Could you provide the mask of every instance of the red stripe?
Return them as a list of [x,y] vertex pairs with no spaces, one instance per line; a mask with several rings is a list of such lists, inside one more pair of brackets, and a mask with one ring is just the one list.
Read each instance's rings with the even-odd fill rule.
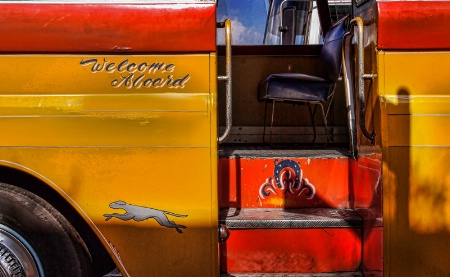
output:
[[379,12],[378,19],[378,45],[379,49],[407,50],[422,49],[450,49],[450,2],[438,1],[398,1],[394,2],[378,2],[378,8]]
[[0,51],[5,52],[125,52],[206,52],[215,51],[216,36],[215,25],[215,4],[90,4],[63,4],[0,4],[0,32],[1,36]]

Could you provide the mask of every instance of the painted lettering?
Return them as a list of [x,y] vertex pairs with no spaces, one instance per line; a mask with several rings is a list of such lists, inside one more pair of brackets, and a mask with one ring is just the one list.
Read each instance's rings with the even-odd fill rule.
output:
[[143,72],[147,69],[145,68],[149,65],[145,62],[141,63],[138,67],[138,71],[141,72]]
[[143,83],[144,86],[148,88],[151,87],[153,80],[152,78],[147,78],[149,79],[146,79]]
[[113,73],[115,69],[115,63],[109,63],[105,68],[106,72],[111,73]]
[[91,58],[87,59],[82,59],[79,66],[88,67],[92,73],[97,73],[104,72],[108,74],[118,74],[117,78],[113,79],[110,83],[112,87],[117,88],[123,87],[129,89],[139,89],[143,87],[148,88],[156,88],[183,89],[188,81],[190,80],[190,74],[187,74],[182,77],[175,75],[176,65],[172,63],[167,63],[159,61],[149,62],[145,61],[141,62],[130,61],[128,58],[124,59],[119,62],[113,62],[105,58],[101,59],[95,58]]
[[128,64],[128,59],[125,60],[120,63],[119,64],[117,69],[119,73],[123,73],[126,69],[126,65]]
[[116,79],[111,82],[111,84],[112,86],[117,88],[123,85],[123,86],[127,88],[131,88],[133,85],[132,78],[133,80],[134,74],[135,73],[132,73],[127,76],[121,76],[122,80]]
[[139,76],[138,76],[133,83],[133,87],[137,88],[138,89],[142,86],[142,82],[141,82],[144,77],[144,74],[143,74]]
[[174,80],[171,86],[168,87],[172,88],[184,88],[185,84],[190,78],[190,74],[187,74],[187,75],[182,78],[181,78]]
[[152,64],[151,64],[148,70],[148,73],[156,73],[156,71],[160,70],[164,67],[164,63],[154,63]]
[[165,71],[169,72],[173,72],[175,68],[175,65],[173,64],[169,64],[165,67]]
[[97,59],[91,59],[89,60],[82,60],[80,63],[80,65],[85,66],[92,64],[91,71],[93,73],[101,72],[102,71],[104,67],[104,62],[103,64],[99,64]]
[[136,64],[134,63],[132,63],[127,66],[127,71],[131,73],[134,73],[136,71],[135,67],[136,69]]

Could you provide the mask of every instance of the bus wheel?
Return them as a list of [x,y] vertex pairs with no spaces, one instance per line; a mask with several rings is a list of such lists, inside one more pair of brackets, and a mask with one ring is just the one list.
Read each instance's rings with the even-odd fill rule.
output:
[[0,182],[0,277],[7,276],[34,276],[38,277],[49,276],[92,276],[92,266],[91,257],[86,246],[76,231],[64,217],[53,207],[41,198],[23,189]]

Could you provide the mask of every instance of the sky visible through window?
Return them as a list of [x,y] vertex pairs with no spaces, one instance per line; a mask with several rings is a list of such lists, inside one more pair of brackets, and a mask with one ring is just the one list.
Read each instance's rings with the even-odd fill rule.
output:
[[[269,0],[219,0],[217,8],[217,21],[223,21],[227,18],[231,20],[232,26],[232,45],[262,45],[263,43],[266,22],[269,6]],[[224,33],[223,29],[218,29],[218,44],[222,46],[225,42]]]
[[[264,42],[264,35],[266,31],[266,23],[270,7],[270,0],[218,0],[217,5],[217,21],[223,21],[227,18],[231,20],[232,30],[232,45],[279,45],[281,33],[272,31],[279,29],[277,24],[281,17],[279,12],[275,11],[276,18],[271,12],[271,21],[269,21],[268,36]],[[322,44],[321,34],[315,2],[312,9],[311,17],[307,20],[308,10],[303,7],[299,2],[310,2],[307,0],[293,0],[289,1],[277,0],[271,5],[283,5],[287,7],[286,5],[295,6],[297,18],[295,23],[297,27],[295,42],[294,44]],[[329,0],[329,6],[332,19],[334,22],[346,15],[351,13],[351,0]],[[217,41],[218,45],[225,45],[225,35],[223,29],[218,29],[217,34]],[[311,23],[309,28],[308,37],[306,41],[304,35],[306,34],[304,28],[306,20]],[[304,18],[304,20],[299,19]]]

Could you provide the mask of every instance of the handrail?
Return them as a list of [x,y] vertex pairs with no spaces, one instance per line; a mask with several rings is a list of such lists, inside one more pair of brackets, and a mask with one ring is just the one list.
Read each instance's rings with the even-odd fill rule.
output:
[[356,25],[357,29],[356,35],[357,53],[358,90],[360,109],[360,114],[359,123],[361,131],[366,138],[371,141],[372,146],[375,142],[375,137],[376,135],[374,131],[371,133],[368,132],[365,125],[365,110],[364,87],[364,79],[373,79],[375,75],[371,74],[364,74],[364,60],[363,37],[364,28],[363,26],[363,22],[361,18],[357,17],[350,21],[351,25],[352,26]]
[[226,128],[224,132],[218,139],[218,144],[223,143],[227,139],[230,134],[232,125],[232,74],[231,47],[231,43],[232,39],[231,34],[231,22],[228,18],[223,22],[216,23],[218,28],[225,28],[226,52],[226,72],[225,76],[218,76],[218,81],[226,81]]
[[354,76],[351,69],[352,67],[352,61],[350,53],[351,53],[352,39],[354,34],[352,29],[344,35],[342,51],[342,63],[343,79],[345,91],[345,95],[347,112],[347,116],[349,133],[350,145],[350,151],[353,158],[357,160],[359,155],[358,151],[357,138],[356,107],[355,101],[354,82]]

